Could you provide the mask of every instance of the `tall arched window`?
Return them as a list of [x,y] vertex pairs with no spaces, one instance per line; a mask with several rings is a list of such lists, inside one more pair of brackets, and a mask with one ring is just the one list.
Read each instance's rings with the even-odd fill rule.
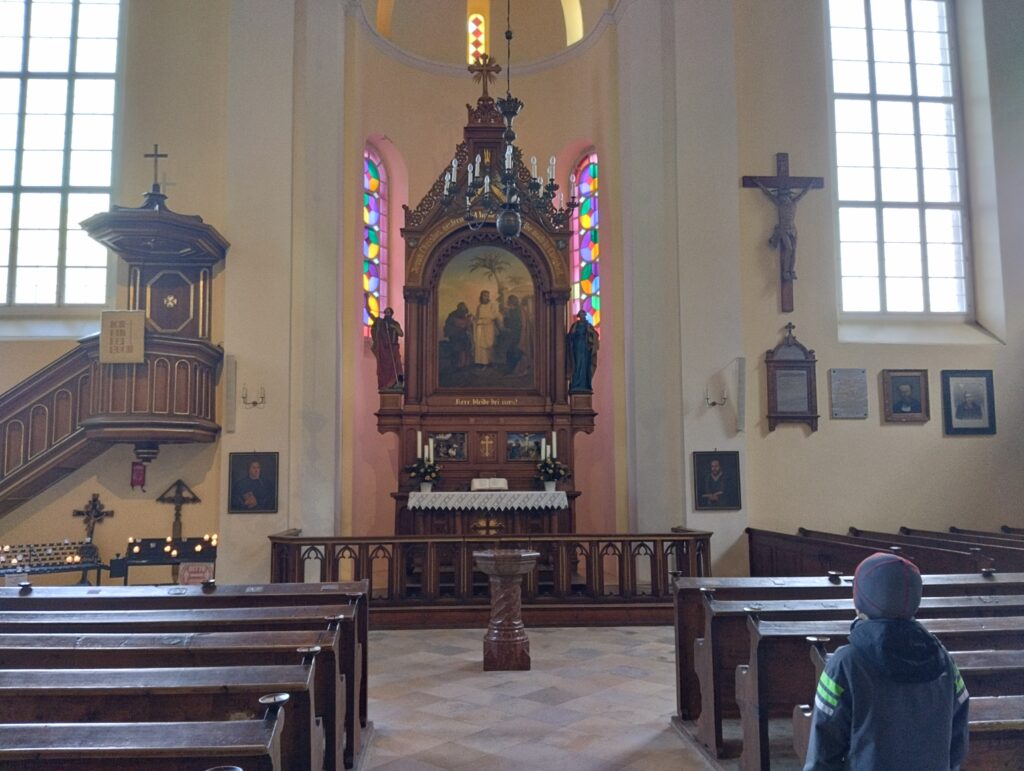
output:
[[576,184],[575,194],[579,203],[573,214],[572,241],[572,306],[574,315],[583,309],[595,328],[600,328],[599,212],[598,199],[598,159],[596,153],[591,152],[584,156],[575,168]]
[[469,64],[473,64],[478,56],[483,55],[486,51],[486,28],[485,17],[479,13],[471,13],[468,18],[467,45],[467,59]]
[[364,301],[363,324],[364,335],[369,335],[369,329],[372,318],[381,316],[382,304],[387,304],[387,178],[383,164],[377,152],[368,145],[364,150],[363,207],[364,236],[363,241],[363,279]]

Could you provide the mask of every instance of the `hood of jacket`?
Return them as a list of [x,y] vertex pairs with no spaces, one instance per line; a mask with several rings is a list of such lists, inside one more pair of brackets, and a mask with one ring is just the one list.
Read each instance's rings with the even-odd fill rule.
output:
[[914,683],[929,682],[941,676],[946,669],[946,659],[941,644],[914,619],[859,619],[853,623],[849,640],[853,646],[892,681],[904,683]]

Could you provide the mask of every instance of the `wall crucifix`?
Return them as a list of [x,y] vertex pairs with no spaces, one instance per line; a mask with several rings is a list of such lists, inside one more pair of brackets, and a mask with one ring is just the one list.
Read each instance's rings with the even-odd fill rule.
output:
[[759,187],[776,205],[778,212],[778,222],[768,242],[771,247],[780,250],[780,302],[782,312],[793,312],[793,282],[796,278],[795,264],[796,260],[797,232],[795,221],[796,204],[809,190],[823,188],[825,180],[821,177],[797,177],[789,175],[789,153],[776,153],[776,176],[742,176],[742,187]]

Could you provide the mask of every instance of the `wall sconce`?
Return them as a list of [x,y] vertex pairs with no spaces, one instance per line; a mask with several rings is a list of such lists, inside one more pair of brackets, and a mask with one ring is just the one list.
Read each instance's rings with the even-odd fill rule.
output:
[[262,409],[266,404],[265,390],[263,386],[259,387],[258,395],[250,401],[248,393],[247,386],[243,383],[240,396],[243,407],[247,409],[256,408]]
[[728,400],[728,394],[724,386],[720,396],[717,400],[711,400],[708,387],[706,385],[705,390],[705,401],[708,407],[713,407],[724,406]]

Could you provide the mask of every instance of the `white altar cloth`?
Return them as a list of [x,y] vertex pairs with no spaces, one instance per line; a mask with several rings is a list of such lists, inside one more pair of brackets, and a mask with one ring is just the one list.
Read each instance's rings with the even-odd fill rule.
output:
[[408,509],[475,510],[552,509],[559,510],[568,508],[568,499],[565,491],[503,491],[451,492],[441,491],[437,492],[410,492],[407,505]]

